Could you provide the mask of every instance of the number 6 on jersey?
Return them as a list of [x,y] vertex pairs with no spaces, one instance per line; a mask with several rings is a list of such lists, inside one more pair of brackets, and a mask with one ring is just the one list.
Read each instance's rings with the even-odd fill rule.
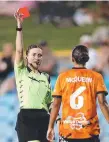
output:
[[[83,107],[84,101],[84,97],[82,96],[78,96],[85,91],[86,87],[84,86],[82,86],[78,88],[70,97],[70,105],[72,109],[81,109],[79,108]],[[78,103],[76,105],[76,99],[78,99]]]

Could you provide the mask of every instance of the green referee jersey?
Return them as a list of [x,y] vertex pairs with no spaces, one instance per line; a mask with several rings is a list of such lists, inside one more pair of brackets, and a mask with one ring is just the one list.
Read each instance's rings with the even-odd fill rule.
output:
[[50,104],[52,100],[51,92],[51,88],[47,77],[48,76],[43,73],[36,73],[32,72],[29,68],[25,66],[23,60],[21,63],[17,64],[15,62],[14,67],[15,74],[18,96],[20,104],[20,108],[23,109],[44,109],[48,111],[48,104]]

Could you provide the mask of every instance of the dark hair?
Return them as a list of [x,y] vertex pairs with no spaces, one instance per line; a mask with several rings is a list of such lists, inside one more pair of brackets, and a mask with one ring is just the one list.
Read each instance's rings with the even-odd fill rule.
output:
[[38,48],[42,49],[39,45],[33,44],[29,46],[28,47],[26,51],[26,55],[28,55],[29,51],[34,48]]
[[44,46],[48,46],[48,45],[47,41],[41,41],[39,44],[39,46],[44,47]]
[[88,48],[86,46],[82,45],[77,45],[73,50],[72,52],[72,56],[75,60],[77,64],[81,64],[84,65],[86,64],[87,61],[88,63],[89,57]]

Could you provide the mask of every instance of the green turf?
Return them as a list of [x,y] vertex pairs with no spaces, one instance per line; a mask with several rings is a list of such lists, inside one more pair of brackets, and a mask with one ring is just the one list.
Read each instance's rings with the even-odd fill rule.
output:
[[[51,48],[54,50],[70,49],[71,48],[77,44],[78,44],[79,40],[79,37],[84,33],[88,33],[86,32],[92,33],[97,26],[98,26],[97,24],[84,26],[85,27],[73,27],[73,26],[69,28],[62,28],[60,29],[55,27],[51,24],[36,24],[35,19],[36,18],[35,16],[31,16],[31,18],[26,19],[24,22],[23,27],[24,39],[24,43],[25,47],[26,47],[31,44],[36,43],[42,40],[47,40]],[[1,51],[2,44],[6,42],[11,42],[15,44],[16,32],[16,22],[14,18],[6,17],[0,17],[0,49]]]

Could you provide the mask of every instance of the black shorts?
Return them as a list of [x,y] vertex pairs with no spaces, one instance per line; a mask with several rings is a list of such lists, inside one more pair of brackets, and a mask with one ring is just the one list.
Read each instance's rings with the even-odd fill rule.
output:
[[100,142],[99,136],[97,135],[98,136],[94,136],[90,138],[84,139],[64,139],[63,137],[59,137],[59,142]]
[[49,122],[49,115],[45,110],[29,109],[21,109],[18,115],[17,121],[16,124],[16,128],[15,128],[17,132],[19,142],[25,142],[35,140],[39,140],[45,142],[47,142],[46,136]]

